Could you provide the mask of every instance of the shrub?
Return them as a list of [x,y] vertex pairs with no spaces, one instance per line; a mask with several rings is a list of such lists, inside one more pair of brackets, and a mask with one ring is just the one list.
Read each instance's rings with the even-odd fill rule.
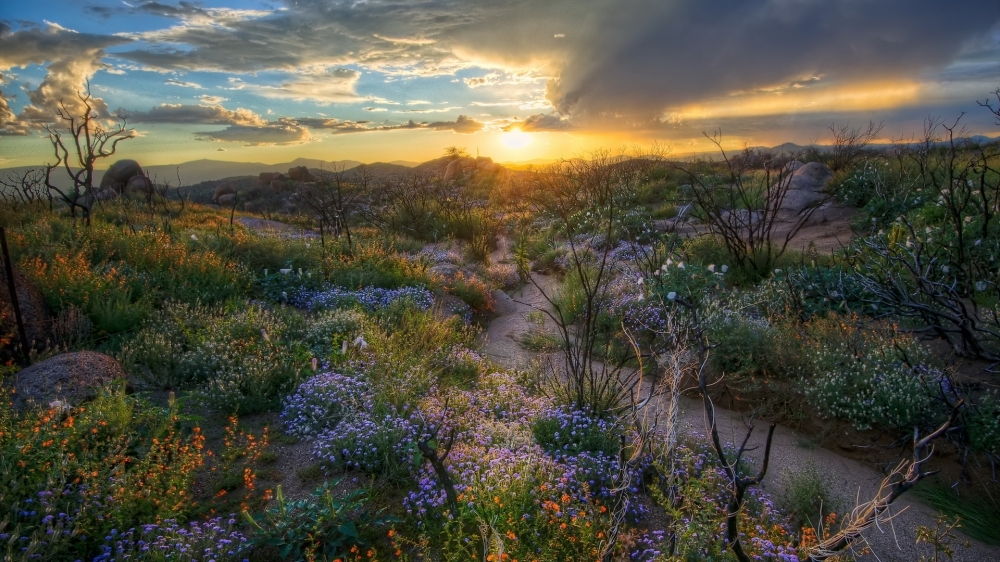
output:
[[366,559],[374,556],[371,547],[377,529],[395,521],[394,518],[383,516],[380,511],[372,513],[362,509],[367,499],[367,491],[358,488],[345,494],[334,494],[334,488],[341,483],[337,481],[326,482],[314,491],[311,498],[295,501],[286,499],[279,485],[276,499],[277,505],[257,516],[244,512],[245,517],[255,530],[253,537],[249,543],[253,546],[271,546],[276,548],[283,559],[304,560],[332,560],[336,558],[361,558],[360,551],[366,551]]
[[364,317],[357,311],[344,309],[322,310],[309,320],[304,339],[305,343],[316,357],[329,357],[331,353],[339,350],[342,340],[353,341],[359,332]]
[[888,429],[910,430],[914,426],[928,427],[935,424],[944,413],[934,397],[945,376],[929,364],[929,352],[911,339],[899,335],[892,327],[875,330],[852,329],[844,323],[833,333],[836,337],[817,341],[807,352],[807,366],[803,376],[803,387],[807,398],[822,414],[849,420],[859,431],[878,427]]
[[969,405],[963,413],[966,433],[970,447],[975,450],[995,455],[1000,454],[1000,402],[995,391],[991,393],[984,393],[976,402]]
[[191,390],[206,405],[221,412],[242,414],[261,411],[275,406],[279,398],[290,391],[298,381],[309,358],[301,342],[304,331],[304,322],[298,314],[268,310],[259,305],[224,308],[211,308],[172,303],[158,314],[131,341],[124,345],[120,354],[124,366],[139,379],[150,386]]
[[806,526],[816,529],[820,528],[825,520],[827,515],[837,510],[831,499],[828,482],[818,468],[812,463],[794,471],[782,470],[780,479],[782,492],[781,499],[789,515],[793,519],[794,528]]

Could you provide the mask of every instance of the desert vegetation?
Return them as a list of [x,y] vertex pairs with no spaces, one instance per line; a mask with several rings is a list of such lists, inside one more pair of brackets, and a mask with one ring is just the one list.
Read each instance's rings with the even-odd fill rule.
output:
[[[596,154],[517,172],[453,148],[415,172],[374,166],[242,179],[247,188],[169,184],[147,178],[93,186],[93,165],[129,135],[125,125],[93,136],[99,145],[76,147],[84,167],[74,170],[71,138],[97,123],[66,113],[69,132],[51,131],[57,164],[5,179],[0,221],[4,227],[3,398],[0,402],[0,555],[5,560],[475,560],[814,561],[864,556],[867,533],[889,518],[896,500],[918,497],[943,514],[936,526],[912,530],[935,559],[966,538],[995,554],[1000,507],[995,467],[1000,451],[1000,145],[963,139],[958,122],[928,121],[922,140],[873,146],[881,126],[832,127],[833,145],[802,154],[726,153],[703,159],[673,159],[666,150]],[[845,504],[834,499],[825,465],[790,473],[771,452],[778,425],[883,472],[882,484]],[[837,221],[850,228],[851,238],[823,248],[808,233]],[[489,326],[503,317],[517,321],[519,333],[501,346],[520,355],[498,353]],[[742,414],[746,425],[733,434],[719,421],[727,409]],[[58,171],[74,177],[73,191],[57,191],[49,179]],[[693,430],[681,422],[681,410],[692,408],[705,420]]]

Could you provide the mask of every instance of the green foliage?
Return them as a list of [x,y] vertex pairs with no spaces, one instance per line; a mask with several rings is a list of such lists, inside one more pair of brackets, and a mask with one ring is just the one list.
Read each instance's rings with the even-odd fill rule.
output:
[[984,393],[973,401],[969,401],[962,414],[969,445],[973,450],[995,455],[1000,454],[1000,401],[996,390],[991,393]]
[[315,357],[329,357],[333,353],[339,353],[343,341],[353,341],[359,332],[364,317],[359,311],[348,309],[332,309],[318,312],[314,317],[310,318],[304,335],[304,342]]
[[269,409],[299,381],[310,357],[302,341],[305,325],[303,318],[295,313],[268,310],[261,306],[236,303],[224,308],[213,308],[172,302],[159,313],[130,341],[123,345],[120,355],[124,367],[145,384],[155,387],[189,390],[210,408],[226,413],[244,414]]
[[311,498],[297,501],[285,499],[281,486],[277,488],[276,506],[255,517],[243,511],[245,518],[255,530],[251,543],[256,546],[268,545],[277,548],[279,554],[283,560],[332,560],[338,557],[348,557],[362,549],[370,549],[378,529],[398,520],[379,511],[373,513],[363,509],[368,496],[366,489],[356,489],[339,496],[334,490],[340,483],[340,479],[326,482],[314,491]]
[[788,514],[792,519],[795,528],[807,526],[817,530],[821,527],[829,514],[837,511],[838,507],[833,504],[829,488],[829,483],[817,466],[812,463],[794,470],[783,469],[780,476],[780,485],[782,490],[781,499]]
[[967,536],[991,545],[1000,545],[1000,537],[996,532],[1000,525],[1000,499],[989,493],[972,493],[960,494],[943,482],[930,482],[914,488],[915,495],[943,514],[951,518],[957,518],[961,520],[960,530]]
[[859,430],[878,428],[909,431],[915,426],[928,427],[940,422],[947,410],[935,398],[944,375],[931,365],[928,351],[913,340],[900,334],[892,326],[874,330],[862,330],[842,324],[827,334],[834,337],[819,338],[806,352],[806,367],[802,375],[804,393],[809,401],[823,414],[848,420]]
[[152,311],[152,307],[148,300],[133,302],[131,296],[131,290],[126,289],[118,293],[118,291],[95,297],[91,304],[90,315],[95,327],[99,330],[109,334],[116,334],[128,331],[139,326],[142,322]]

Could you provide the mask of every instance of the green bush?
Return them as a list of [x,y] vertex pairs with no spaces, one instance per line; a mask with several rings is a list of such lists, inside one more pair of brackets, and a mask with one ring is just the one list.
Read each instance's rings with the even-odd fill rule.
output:
[[331,309],[321,311],[308,321],[304,338],[304,342],[316,357],[328,357],[333,353],[339,352],[342,340],[353,341],[358,334],[364,318],[363,314],[355,310],[349,309]]
[[331,560],[353,556],[359,549],[368,550],[379,533],[378,529],[398,520],[384,515],[379,511],[372,513],[362,509],[368,497],[367,491],[358,489],[342,494],[333,491],[340,484],[340,480],[325,483],[314,491],[311,498],[294,501],[285,498],[280,485],[277,489],[276,506],[257,516],[251,516],[247,511],[243,512],[245,518],[255,531],[250,543],[255,546],[268,546],[276,548],[282,559],[303,560]]
[[305,322],[299,314],[238,303],[222,308],[213,308],[172,302],[160,312],[130,341],[123,345],[120,355],[123,366],[139,380],[152,387],[190,390],[209,407],[222,412],[244,414],[269,409],[299,381],[311,356],[302,341],[305,334]]
[[928,427],[939,423],[945,412],[936,400],[937,390],[944,375],[930,364],[930,353],[911,339],[900,335],[891,328],[868,331],[845,326],[834,338],[818,340],[806,353],[806,366],[802,381],[806,397],[822,414],[849,420],[856,429],[863,430],[874,428],[909,431],[915,426]]
[[838,508],[833,503],[829,488],[829,483],[815,464],[809,464],[796,470],[783,470],[780,475],[780,480],[782,491],[780,498],[788,514],[792,519],[795,528],[806,526],[817,529],[822,526],[828,514],[836,512]]

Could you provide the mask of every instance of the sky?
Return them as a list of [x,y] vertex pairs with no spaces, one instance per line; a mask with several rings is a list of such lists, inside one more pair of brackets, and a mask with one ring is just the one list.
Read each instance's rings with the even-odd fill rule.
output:
[[883,141],[919,136],[928,117],[960,122],[970,134],[1000,135],[1000,125],[979,105],[1000,87],[1000,0],[209,0],[205,1],[27,0],[0,4],[0,167],[35,165],[54,159],[45,126],[59,125],[55,112],[63,102],[71,113],[82,111],[77,95],[89,85],[94,115],[104,124],[123,116],[136,137],[120,144],[116,156],[156,165],[203,159],[279,163],[302,157],[327,160],[422,161],[442,155],[444,147],[455,146],[505,162],[578,157],[594,150],[657,145],[677,155],[710,149],[704,134],[720,130],[726,148],[829,142],[831,124],[859,126],[884,121]]

